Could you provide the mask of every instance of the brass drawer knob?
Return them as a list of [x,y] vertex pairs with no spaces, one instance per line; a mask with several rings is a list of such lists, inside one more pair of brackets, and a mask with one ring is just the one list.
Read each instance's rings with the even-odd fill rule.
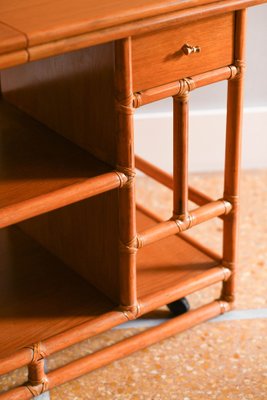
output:
[[199,53],[201,50],[202,49],[198,46],[191,46],[188,44],[184,44],[182,48],[183,51],[185,55],[189,55],[195,53]]

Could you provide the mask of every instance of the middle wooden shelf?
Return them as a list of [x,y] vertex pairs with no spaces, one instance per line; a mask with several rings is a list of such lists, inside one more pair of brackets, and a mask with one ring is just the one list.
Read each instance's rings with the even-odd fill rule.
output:
[[[226,281],[230,276],[230,270],[222,265],[222,261],[220,257],[191,238],[186,234],[181,234],[173,235],[140,249],[137,254],[137,293],[143,314],[164,305],[218,282]],[[139,205],[137,212],[137,225],[139,230],[145,229],[158,223],[160,219]]]
[[0,101],[0,141],[1,145],[0,162],[0,228],[16,223],[21,221],[113,189],[121,186],[121,178],[111,167],[92,156],[87,152],[71,142],[30,117],[4,101]]

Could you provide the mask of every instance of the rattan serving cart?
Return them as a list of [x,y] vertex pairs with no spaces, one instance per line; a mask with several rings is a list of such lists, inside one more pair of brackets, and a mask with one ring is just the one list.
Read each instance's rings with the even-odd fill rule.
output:
[[[0,168],[0,242],[1,265],[0,298],[0,375],[28,364],[28,382],[0,395],[0,399],[29,399],[43,392],[231,309],[234,303],[239,199],[239,181],[246,7],[265,2],[261,1],[214,0],[186,1],[151,0],[128,2],[110,0],[65,2],[28,0],[23,2],[2,0],[0,8],[0,51],[1,83],[0,123],[1,145]],[[187,185],[188,153],[188,101],[191,90],[223,80],[228,80],[228,92],[224,189],[221,198],[215,200]],[[166,304],[175,309],[186,295],[218,282],[222,282],[221,297],[208,304],[182,314],[162,324],[47,373],[44,369],[44,360],[54,353]],[[133,116],[135,108],[168,97],[173,97],[173,178],[134,154],[134,131]],[[142,171],[173,190],[173,212],[169,220],[163,221],[135,201],[135,166]],[[216,216],[223,219],[223,253],[218,255],[181,233]],[[193,210],[188,210],[188,198],[197,205]]]

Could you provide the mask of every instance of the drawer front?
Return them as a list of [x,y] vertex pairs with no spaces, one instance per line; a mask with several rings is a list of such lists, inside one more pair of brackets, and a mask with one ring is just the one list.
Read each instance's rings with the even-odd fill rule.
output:
[[[133,82],[134,92],[150,88],[177,80],[182,78],[191,76],[224,66],[232,64],[234,55],[234,12],[222,15],[184,24],[171,28],[133,37],[132,42]],[[186,55],[182,49],[185,44],[192,46],[200,46],[200,52],[193,53]]]

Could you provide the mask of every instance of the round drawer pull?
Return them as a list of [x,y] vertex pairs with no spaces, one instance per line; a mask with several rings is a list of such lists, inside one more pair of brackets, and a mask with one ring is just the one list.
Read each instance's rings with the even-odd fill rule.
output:
[[199,53],[201,50],[202,49],[198,46],[191,46],[188,44],[184,44],[182,48],[183,51],[185,55],[189,55],[195,53]]

